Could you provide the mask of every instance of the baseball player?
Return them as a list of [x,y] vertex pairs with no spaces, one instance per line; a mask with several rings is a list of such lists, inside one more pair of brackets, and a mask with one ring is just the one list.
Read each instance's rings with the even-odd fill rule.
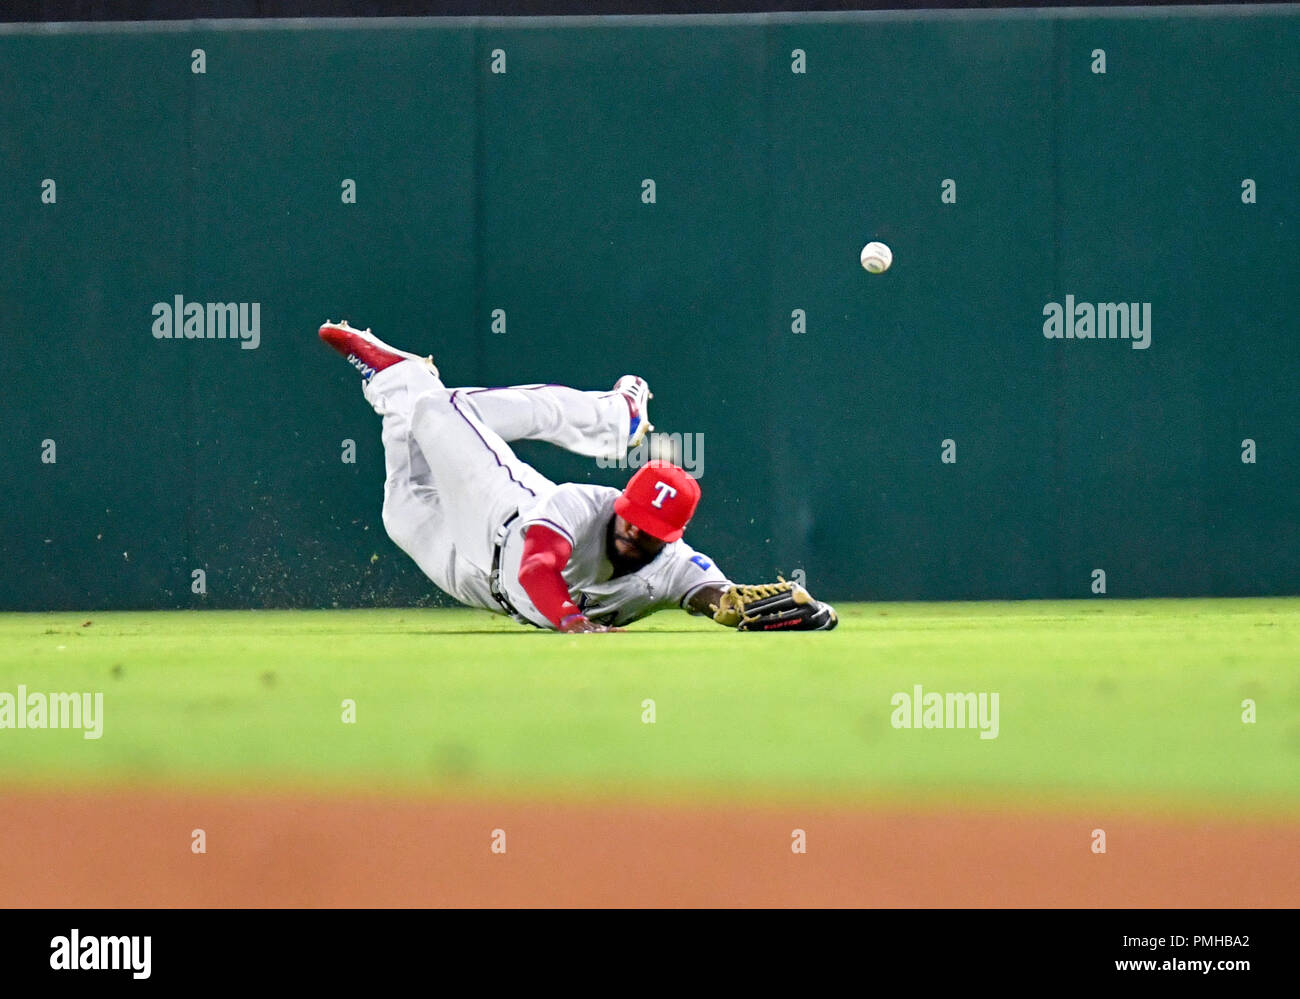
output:
[[500,388],[446,388],[432,359],[401,351],[345,323],[326,322],[318,335],[362,373],[364,397],[381,416],[386,473],[382,519],[388,535],[439,588],[463,604],[509,615],[521,623],[571,633],[612,631],[662,609],[677,607],[741,630],[829,630],[838,622],[834,610],[789,581],[745,587],[732,583],[714,562],[681,539],[702,495],[698,482],[674,463],[651,461],[636,472],[622,491],[607,486],[552,482],[513,454],[509,441],[543,440],[581,455],[617,457],[652,429],[646,408],[651,395],[644,379],[626,374],[606,393],[538,383]]

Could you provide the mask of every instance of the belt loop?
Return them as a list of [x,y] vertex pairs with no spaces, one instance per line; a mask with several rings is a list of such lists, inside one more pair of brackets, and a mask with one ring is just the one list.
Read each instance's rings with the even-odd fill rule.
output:
[[497,530],[494,543],[497,548],[502,548],[508,536],[510,527],[519,515],[519,511],[517,510],[505,519]]

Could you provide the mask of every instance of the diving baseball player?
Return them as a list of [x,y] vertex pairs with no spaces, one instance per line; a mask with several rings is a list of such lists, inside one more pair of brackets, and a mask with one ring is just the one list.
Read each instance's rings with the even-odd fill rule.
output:
[[797,585],[784,581],[754,586],[734,585],[712,560],[681,539],[702,495],[698,482],[677,465],[653,460],[637,471],[622,491],[607,486],[552,482],[513,454],[509,441],[542,440],[582,455],[615,457],[637,444],[651,428],[646,408],[651,395],[644,379],[626,374],[606,393],[538,383],[501,388],[447,388],[431,358],[400,351],[345,323],[326,322],[318,335],[362,373],[364,397],[381,416],[386,472],[382,520],[389,536],[440,589],[466,605],[506,614],[525,624],[572,633],[612,631],[662,609],[677,607],[741,630],[828,630],[838,623],[834,610]]

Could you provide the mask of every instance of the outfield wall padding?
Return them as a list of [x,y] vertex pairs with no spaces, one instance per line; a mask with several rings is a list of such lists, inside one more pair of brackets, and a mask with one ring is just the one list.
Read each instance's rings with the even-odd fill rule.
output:
[[[449,385],[555,382],[605,389],[628,370],[650,380],[655,425],[694,444],[704,499],[688,537],[739,580],[802,571],[813,591],[840,599],[1096,598],[1101,569],[1107,597],[1300,593],[1296,377],[1300,367],[1300,10],[1272,7],[655,18],[491,19],[0,26],[0,219],[7,242],[0,279],[4,493],[0,609],[328,606],[439,602],[431,586],[383,533],[380,422],[362,399],[355,374],[314,336],[321,321],[345,317],[408,349],[433,353]],[[157,324],[177,300],[205,304],[203,333],[217,332],[205,303],[243,305],[248,337],[159,338]],[[532,443],[519,451],[552,478],[620,484],[628,473]],[[1064,329],[1147,320],[1148,339],[1048,338],[1056,302]],[[857,252],[871,238],[893,247],[893,268],[868,276]]]

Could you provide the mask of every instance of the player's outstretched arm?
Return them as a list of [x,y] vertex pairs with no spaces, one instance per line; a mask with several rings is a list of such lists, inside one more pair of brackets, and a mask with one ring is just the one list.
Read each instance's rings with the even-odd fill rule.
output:
[[690,613],[706,616],[716,621],[715,613],[722,600],[724,593],[734,584],[726,583],[708,584],[697,589],[688,598],[686,602]]

